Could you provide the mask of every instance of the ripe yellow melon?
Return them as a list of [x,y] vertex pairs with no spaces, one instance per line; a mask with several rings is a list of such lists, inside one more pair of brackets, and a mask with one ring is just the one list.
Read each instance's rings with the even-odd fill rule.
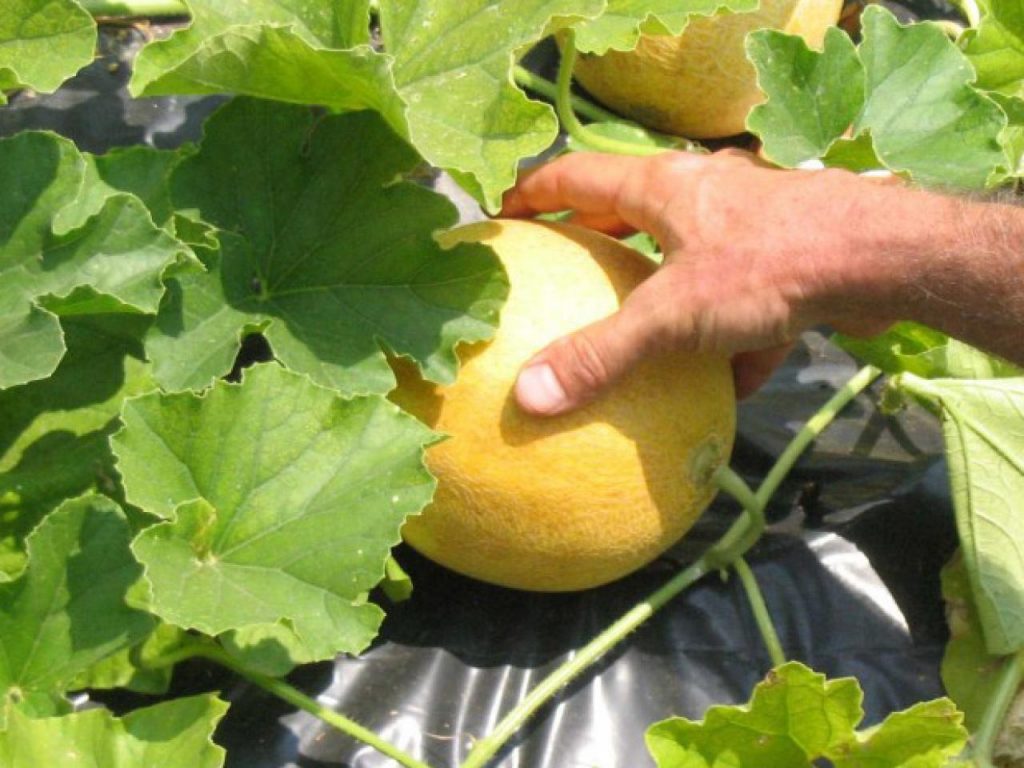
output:
[[812,47],[821,47],[827,28],[838,21],[844,0],[762,0],[759,11],[693,18],[680,36],[644,35],[633,52],[612,51],[603,56],[581,55],[577,60],[573,75],[593,96],[617,112],[658,131],[694,138],[724,137],[743,132],[748,111],[763,100],[753,67],[745,57],[744,41],[748,32],[767,27],[803,36]]
[[650,261],[613,239],[579,227],[521,221],[494,221],[467,226],[446,234],[445,243],[482,242],[493,247],[508,273],[510,292],[495,339],[460,348],[461,370],[455,384],[441,388],[423,380],[408,361],[393,360],[399,384],[391,399],[450,438],[428,449],[427,463],[440,482],[434,500],[422,515],[409,519],[403,530],[404,539],[428,557],[463,574],[506,586],[539,591],[578,590],[614,580],[651,561],[685,533],[716,493],[709,476],[730,455],[735,427],[735,400],[729,361],[710,355],[667,354],[645,361],[602,398],[573,413],[547,418],[526,415],[515,405],[513,387],[520,367],[549,342],[615,311],[627,294],[654,270]]

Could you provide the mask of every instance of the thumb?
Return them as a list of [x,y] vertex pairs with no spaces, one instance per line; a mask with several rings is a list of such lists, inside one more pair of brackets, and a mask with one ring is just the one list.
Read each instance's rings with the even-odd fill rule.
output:
[[638,300],[642,291],[638,288],[616,313],[557,340],[542,350],[523,366],[516,381],[515,395],[521,409],[534,415],[551,416],[570,411],[594,399],[635,365],[653,345],[659,333],[657,317],[660,313],[644,309]]

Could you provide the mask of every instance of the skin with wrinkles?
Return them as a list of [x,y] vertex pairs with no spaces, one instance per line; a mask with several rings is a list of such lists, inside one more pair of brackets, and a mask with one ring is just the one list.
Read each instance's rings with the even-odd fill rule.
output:
[[[726,150],[708,156],[670,151],[648,159],[576,152],[526,173],[504,199],[505,216],[532,216],[543,212],[571,210],[577,223],[618,236],[638,229],[652,234],[666,254],[662,268],[636,288],[620,311],[541,350],[524,368],[517,383],[517,400],[523,409],[539,416],[566,413],[600,396],[603,390],[654,351],[707,351],[731,357],[739,396],[746,396],[763,383],[802,331],[824,323],[853,336],[870,336],[903,319],[922,323],[1023,366],[1024,360],[1024,208],[995,201],[980,202],[867,179],[845,171],[788,171],[775,169],[742,150]],[[585,373],[579,370],[577,346],[585,346],[593,360]]]
[[773,28],[804,37],[810,46],[820,48],[827,28],[838,21],[844,0],[763,0],[759,11],[692,18],[681,36],[643,35],[636,49],[629,52],[612,51],[604,55],[580,55],[575,65],[574,76],[594,97],[620,114],[659,131],[694,138],[724,137],[743,132],[748,111],[762,100],[754,68],[745,57],[745,36],[754,29]]
[[[441,388],[423,380],[409,362],[394,361],[399,384],[392,400],[450,438],[427,451],[427,464],[440,482],[432,505],[404,526],[403,538],[427,556],[464,574],[513,588],[548,591],[577,590],[614,580],[654,559],[687,531],[716,493],[709,474],[729,457],[735,426],[735,400],[729,362],[724,356],[700,353],[660,355],[655,352],[607,390],[606,396],[559,419],[537,419],[516,408],[513,387],[519,369],[540,349],[557,338],[610,315],[632,299],[630,292],[655,272],[653,263],[615,240],[576,226],[498,220],[462,228],[446,235],[445,242],[483,242],[493,247],[508,273],[511,291],[495,339],[460,349],[461,371],[455,384]],[[594,363],[583,346],[579,365]]]

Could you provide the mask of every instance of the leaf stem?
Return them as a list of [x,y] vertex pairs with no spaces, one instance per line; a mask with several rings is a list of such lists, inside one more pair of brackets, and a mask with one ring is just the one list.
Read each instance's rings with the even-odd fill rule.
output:
[[942,29],[951,40],[957,41],[966,30],[964,26],[956,22],[942,19],[931,22]]
[[[488,736],[477,741],[461,768],[483,768],[488,762],[540,707],[547,703],[558,691],[578,676],[606,652],[623,640],[675,596],[707,574],[725,567],[736,565],[744,584],[760,629],[774,663],[782,663],[785,659],[761,593],[745,563],[738,565],[743,554],[757,541],[764,529],[764,509],[780,483],[802,452],[819,435],[847,404],[881,373],[878,369],[868,366],[859,371],[808,421],[783,452],[756,493],[752,491],[746,482],[728,466],[721,467],[714,473],[714,482],[740,502],[745,511],[704,555],[634,607],[531,690],[521,702],[503,718]],[[752,583],[747,585],[743,568]]]
[[979,7],[976,0],[951,0],[951,4],[959,10],[968,22],[971,27],[978,27],[981,20],[981,15]]
[[740,557],[735,560],[734,566],[744,588],[757,625],[774,668],[786,663],[786,658],[759,585],[752,571],[744,558]]
[[994,748],[1000,729],[1013,702],[1024,681],[1024,649],[1006,659],[993,695],[987,704],[980,724],[972,740],[972,756],[982,768],[990,768],[992,764]]
[[[527,69],[520,65],[514,67],[514,79],[517,84],[542,96],[553,103],[557,101],[558,88],[557,84]],[[575,94],[571,94],[571,106],[574,111],[593,121],[621,121],[621,117]]]
[[531,716],[561,689],[632,632],[675,596],[714,569],[705,559],[701,558],[678,574],[664,585],[635,606],[580,650],[577,655],[561,666],[528,693],[524,700],[505,716],[488,736],[477,741],[461,768],[482,768],[523,725]]
[[85,10],[95,17],[152,17],[189,16],[189,11],[186,5],[180,0],[79,0]]
[[756,495],[763,511],[780,485],[804,451],[824,430],[836,417],[842,409],[881,375],[881,370],[869,365],[862,368],[835,393],[803,426],[779,457],[758,489]]
[[740,503],[743,508],[743,513],[726,532],[708,551],[705,556],[714,569],[727,569],[752,546],[761,536],[765,527],[764,506],[746,482],[733,470],[727,466],[722,466],[714,473],[713,480],[720,490],[727,493]]
[[576,57],[575,34],[574,30],[567,30],[562,50],[558,73],[555,107],[560,121],[567,133],[583,145],[591,147],[597,150],[616,154],[650,156],[665,152],[664,148],[624,141],[601,135],[591,131],[581,124],[573,109],[571,89],[573,69]]
[[405,768],[431,768],[427,765],[380,738],[377,734],[339,713],[324,706],[285,681],[251,671],[231,657],[212,640],[201,639],[147,662],[146,667],[165,667],[193,658],[204,658],[223,666],[288,703],[316,717],[342,732],[370,746],[386,756],[391,758]]

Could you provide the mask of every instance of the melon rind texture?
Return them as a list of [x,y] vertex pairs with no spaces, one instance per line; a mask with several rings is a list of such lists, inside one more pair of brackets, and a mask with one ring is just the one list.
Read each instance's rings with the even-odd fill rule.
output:
[[444,388],[422,380],[412,362],[393,360],[399,384],[391,399],[449,438],[429,448],[426,463],[439,480],[434,502],[404,525],[403,538],[430,559],[466,575],[505,586],[536,591],[580,590],[615,580],[653,560],[689,529],[716,493],[708,475],[729,457],[735,429],[735,398],[729,361],[714,355],[667,353],[646,360],[601,398],[578,411],[551,418],[525,415],[514,402],[513,386],[521,366],[546,344],[615,311],[629,292],[655,269],[649,260],[613,239],[579,227],[523,221],[494,221],[466,226],[445,235],[444,243],[483,242],[495,250],[509,276],[510,292],[495,339],[460,348],[461,370],[455,383]]
[[748,112],[763,99],[753,65],[745,58],[745,35],[756,29],[769,28],[804,37],[810,47],[821,48],[827,28],[838,21],[844,0],[763,0],[758,11],[693,17],[681,35],[643,35],[635,51],[613,51],[601,56],[580,54],[574,68],[574,77],[595,98],[618,113],[657,131],[696,139],[728,137],[744,131]]

